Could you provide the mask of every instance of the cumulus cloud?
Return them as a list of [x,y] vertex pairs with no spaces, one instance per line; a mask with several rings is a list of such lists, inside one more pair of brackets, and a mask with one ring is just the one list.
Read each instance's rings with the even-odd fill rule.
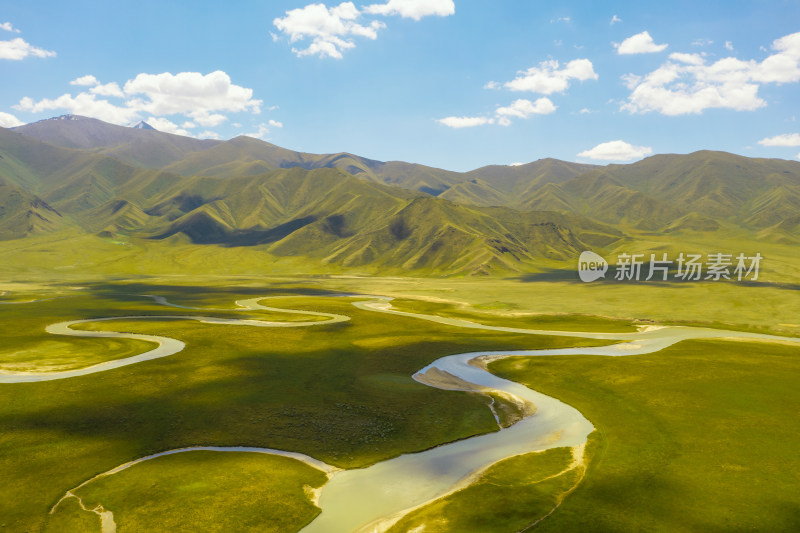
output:
[[[253,98],[253,90],[234,84],[225,72],[217,71],[205,75],[195,72],[150,74],[142,73],[124,83],[122,87],[116,82],[102,84],[91,74],[72,80],[69,84],[91,88],[76,95],[65,94],[53,99],[46,98],[36,101],[29,97],[24,97],[14,109],[36,113],[53,110],[65,110],[74,114],[88,116],[116,124],[128,124],[147,114],[170,123],[162,122],[162,131],[175,132],[186,131],[164,117],[176,115],[184,115],[179,120],[191,119],[192,122],[208,128],[217,126],[228,119],[225,112],[248,112],[254,114],[260,113],[262,101]],[[102,97],[110,97],[123,99],[119,104]]]
[[613,141],[602,143],[589,150],[576,154],[580,157],[596,160],[611,161],[627,161],[641,158],[652,153],[651,147],[635,146],[621,140]]
[[542,97],[533,102],[526,99],[518,99],[513,102],[508,107],[499,107],[495,112],[500,125],[506,126],[510,124],[512,117],[526,119],[535,114],[549,114],[555,112],[556,106],[547,97]]
[[495,110],[494,117],[478,116],[473,117],[467,116],[453,116],[437,119],[437,122],[452,128],[462,128],[479,126],[491,124],[498,124],[502,126],[507,126],[511,124],[513,118],[517,118],[526,119],[534,115],[540,115],[553,113],[557,108],[547,97],[542,97],[533,102],[526,99],[518,99],[512,102],[509,106],[499,107]]
[[245,133],[242,135],[246,136],[260,139],[265,140],[269,134],[270,130],[267,124],[261,123],[258,127],[258,131],[250,133]]
[[754,110],[766,105],[765,101],[757,95],[760,85],[766,83],[792,83],[800,81],[800,31],[774,40],[772,48],[775,52],[760,62],[754,60],[744,61],[734,57],[728,57],[709,64],[698,54],[672,54],[669,61],[645,76],[628,75],[623,78],[632,91],[622,109],[633,113],[658,112],[666,115],[697,114],[708,108],[724,108],[738,110]]
[[271,127],[278,128],[282,128],[284,123],[271,119],[268,122],[268,126]]
[[[516,79],[503,83],[491,81],[484,85],[484,89],[495,90],[503,88],[516,92],[533,92],[548,95],[568,89],[572,80],[581,81],[598,78],[589,59],[574,59],[563,66],[556,60],[548,60],[526,70],[518,71]],[[526,119],[534,115],[550,114],[556,111],[557,107],[548,97],[541,97],[534,101],[526,99],[517,99],[507,106],[498,106],[492,116],[453,116],[437,119],[437,122],[452,128],[472,127],[490,124],[509,126],[515,118]]]
[[189,136],[190,134],[187,130],[182,128],[173,122],[163,117],[150,117],[145,121],[151,126],[157,130],[164,132],[178,135]]
[[0,112],[0,127],[7,128],[11,128],[25,124],[15,116],[11,114],[3,112]]
[[410,18],[415,20],[419,20],[426,16],[448,16],[455,13],[455,6],[453,0],[389,0],[383,4],[374,4],[364,7],[364,13],[383,15],[399,15],[404,18]]
[[33,46],[21,38],[16,38],[8,41],[0,41],[0,59],[21,60],[30,56],[43,58],[56,56],[55,52],[46,50]]
[[764,138],[757,143],[764,146],[797,147],[795,146],[800,146],[800,133],[792,133],[790,134],[783,134],[768,138]]
[[478,126],[488,124],[492,124],[495,122],[493,118],[483,117],[473,117],[463,116],[459,117],[455,116],[451,116],[436,120],[436,121],[448,127],[457,129]]
[[323,4],[312,4],[285,12],[285,16],[274,19],[273,24],[282,32],[289,37],[289,41],[293,43],[307,39],[311,39],[311,43],[307,48],[291,48],[298,57],[309,55],[318,55],[322,57],[342,58],[342,51],[356,46],[350,37],[359,36],[374,40],[377,36],[377,31],[386,25],[382,22],[374,20],[364,25],[355,21],[361,17],[361,13],[352,2],[343,2],[337,6],[328,8]]
[[[284,17],[275,18],[272,23],[292,43],[303,41],[311,41],[305,48],[292,47],[292,51],[299,57],[314,55],[341,59],[345,50],[356,48],[354,37],[362,37],[373,40],[377,39],[378,31],[386,27],[385,23],[377,19],[365,20],[365,15],[389,16],[394,15],[417,20],[427,16],[448,16],[456,12],[453,0],[389,0],[385,3],[363,6],[361,11],[351,2],[343,2],[336,6],[328,7],[321,3],[310,4],[303,7],[286,11]],[[278,41],[281,37],[271,32],[273,41]]]
[[73,114],[86,116],[117,124],[128,124],[140,118],[139,111],[130,107],[118,106],[104,99],[98,99],[96,95],[84,92],[77,95],[64,94],[54,99],[45,98],[37,102],[29,97],[22,98],[19,104],[12,107],[16,110],[36,113],[55,110],[65,110]]
[[615,23],[622,22],[622,19],[620,18],[615,14],[614,14],[610,22],[610,25],[614,25]]
[[702,65],[705,61],[703,57],[699,54],[679,53],[676,52],[669,55],[669,59],[683,63],[694,65]]
[[583,81],[591,79],[598,79],[598,75],[594,72],[592,62],[587,59],[576,59],[569,62],[562,68],[557,60],[544,61],[537,67],[532,67],[524,71],[520,71],[515,79],[504,84],[505,87],[513,91],[526,91],[539,93],[547,95],[557,92],[563,92],[570,86],[570,80],[576,80]]
[[653,53],[660,52],[666,49],[669,45],[665,44],[656,44],[647,30],[626,39],[621,43],[612,43],[617,50],[618,55]]
[[220,135],[215,132],[208,130],[202,132],[197,135],[197,138],[204,139],[213,139],[217,140],[220,139]]
[[85,75],[69,82],[70,85],[85,86],[94,86],[99,84],[99,82],[95,76],[91,75]]
[[215,127],[227,120],[227,116],[217,113],[211,113],[206,110],[197,110],[188,114],[193,118],[193,120],[202,126],[207,127]]
[[107,84],[97,84],[89,90],[90,93],[101,96],[109,96],[113,97],[124,98],[125,95],[119,86],[116,82],[112,82]]
[[730,51],[733,51],[734,49],[733,43],[730,41],[726,41],[724,45],[725,48]]
[[9,22],[2,22],[4,23],[0,23],[0,30],[2,30],[11,32],[16,33],[21,33],[19,29],[14,28],[12,24]]
[[229,76],[224,71],[217,71],[204,75],[197,72],[185,72],[173,74],[167,72],[159,74],[139,74],[124,84],[124,91],[127,96],[134,98],[128,102],[133,106],[155,115],[164,115],[184,113],[190,116],[207,114],[212,111],[227,111],[236,112],[251,111],[256,114],[260,112],[261,100],[252,99],[253,90],[232,84]]

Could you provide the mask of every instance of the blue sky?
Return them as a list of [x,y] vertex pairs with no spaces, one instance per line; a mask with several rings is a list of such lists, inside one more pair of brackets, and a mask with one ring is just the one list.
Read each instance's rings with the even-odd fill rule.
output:
[[186,2],[168,1],[0,1],[0,125],[11,126],[68,113],[82,114],[125,125],[143,118],[161,130],[225,139],[249,133],[286,148],[316,153],[349,152],[379,160],[405,160],[455,170],[467,170],[489,164],[512,164],[547,157],[595,163],[634,161],[651,154],[716,149],[757,157],[800,159],[800,1],[554,2],[523,0],[375,0],[371,3],[288,1]]

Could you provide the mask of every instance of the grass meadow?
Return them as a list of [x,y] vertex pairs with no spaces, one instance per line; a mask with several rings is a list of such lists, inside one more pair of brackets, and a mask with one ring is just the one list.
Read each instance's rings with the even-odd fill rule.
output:
[[[462,329],[421,320],[360,310],[350,304],[359,297],[328,297],[345,291],[395,296],[394,305],[402,310],[456,317],[488,324],[559,330],[629,331],[640,324],[695,323],[796,335],[797,291],[787,284],[759,287],[718,284],[639,287],[623,284],[587,286],[561,281],[383,278],[329,275],[313,278],[247,276],[69,279],[54,284],[33,273],[1,287],[0,301],[45,300],[23,304],[0,305],[0,370],[45,370],[75,368],[144,351],[152,344],[133,340],[56,337],[43,332],[53,322],[114,316],[209,316],[284,321],[308,320],[307,316],[267,311],[235,311],[235,300],[271,296],[262,305],[348,315],[351,321],[294,328],[268,328],[206,324],[191,320],[125,319],[83,324],[75,328],[163,335],[187,343],[178,354],[91,375],[49,382],[0,385],[0,524],[7,531],[99,531],[98,515],[80,510],[76,497],[64,500],[52,516],[47,511],[71,488],[124,462],[166,450],[191,446],[255,446],[302,452],[341,468],[359,468],[408,452],[497,429],[486,396],[434,389],[411,380],[411,374],[443,355],[470,351],[549,348],[597,344],[592,340]],[[800,527],[796,449],[800,400],[800,350],[796,346],[722,341],[689,341],[655,354],[618,358],[584,356],[517,358],[492,363],[490,370],[575,406],[597,427],[587,448],[585,476],[553,514],[537,525],[536,531],[792,531]],[[173,523],[229,526],[232,516],[244,531],[297,531],[318,512],[303,492],[322,485],[325,475],[294,460],[244,453],[191,452],[154,459],[78,489],[87,506],[100,503],[113,512],[119,531],[152,530]],[[511,458],[491,467],[476,483],[417,510],[400,521],[392,531],[409,531],[425,523],[428,531],[515,531],[545,515],[576,482],[577,470],[544,480],[570,462],[568,449]],[[159,294],[173,303],[207,310],[168,308],[140,295]]]

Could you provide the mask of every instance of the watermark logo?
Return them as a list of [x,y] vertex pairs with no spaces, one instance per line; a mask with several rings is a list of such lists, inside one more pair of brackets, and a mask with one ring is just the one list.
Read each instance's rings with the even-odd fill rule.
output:
[[608,263],[602,256],[590,251],[583,251],[579,258],[578,271],[580,278],[583,282],[592,282],[604,277],[608,269]]
[[[649,254],[649,261],[644,253],[618,253],[613,279],[620,281],[666,281],[670,279],[683,281],[758,280],[762,257],[760,253],[747,257],[743,252],[737,255],[720,253],[699,254],[681,253],[672,261],[666,252],[659,257],[654,254]],[[591,251],[583,251],[579,258],[578,272],[582,282],[592,282],[604,277],[610,267],[604,258]]]

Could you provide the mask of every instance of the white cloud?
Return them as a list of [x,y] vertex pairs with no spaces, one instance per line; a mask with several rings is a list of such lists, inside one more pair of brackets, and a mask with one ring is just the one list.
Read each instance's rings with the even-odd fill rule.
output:
[[94,86],[99,84],[99,82],[94,75],[85,75],[69,82],[70,85],[85,86]]
[[[367,5],[360,10],[351,2],[343,2],[336,6],[328,7],[321,3],[308,4],[304,7],[286,11],[285,16],[273,19],[273,25],[293,43],[310,40],[309,44],[304,48],[293,47],[292,51],[299,57],[316,55],[322,58],[327,57],[342,59],[344,51],[356,47],[353,37],[363,37],[373,40],[377,39],[378,31],[386,27],[385,23],[377,19],[363,20],[365,15],[389,16],[394,15],[417,20],[427,16],[448,16],[455,12],[454,0],[389,0],[384,3]],[[278,41],[280,36],[270,31],[273,41]]]
[[514,162],[510,163],[506,166],[510,166],[514,167],[517,166],[521,166],[525,164],[526,163],[520,162]]
[[308,38],[312,40],[311,44],[305,49],[291,48],[298,57],[309,55],[316,55],[341,59],[343,50],[354,48],[356,43],[348,39],[353,36],[359,36],[371,39],[376,39],[378,30],[385,27],[385,23],[378,21],[372,21],[365,26],[355,21],[362,15],[352,2],[343,2],[337,6],[329,8],[322,4],[310,4],[304,7],[291,10],[286,12],[285,17],[274,19],[273,24],[282,32],[289,37],[290,42],[294,43]]
[[178,135],[189,136],[190,133],[173,122],[163,117],[150,117],[145,121],[152,127],[159,131]]
[[455,6],[453,0],[389,0],[384,4],[372,4],[363,8],[365,13],[381,15],[399,15],[404,18],[410,18],[415,20],[419,20],[423,17],[428,16],[448,16],[455,13]]
[[[93,86],[88,90],[75,95],[66,94],[54,99],[45,98],[37,102],[27,96],[14,109],[36,113],[44,111],[60,109],[75,114],[93,117],[116,124],[127,124],[139,119],[144,113],[157,117],[184,115],[177,120],[190,120],[205,127],[215,127],[228,119],[224,112],[241,112],[260,113],[262,101],[253,98],[253,90],[233,84],[226,72],[216,71],[205,75],[195,72],[150,74],[142,73],[124,83],[122,88],[115,82],[102,84],[90,74],[69,82],[73,85]],[[100,97],[124,98],[124,102],[118,105]],[[173,126],[162,122],[165,131],[173,131]]]
[[25,124],[15,116],[11,114],[3,112],[0,112],[0,127],[7,128],[11,128]]
[[677,52],[669,55],[670,59],[683,63],[694,65],[702,65],[705,61],[703,57],[698,54],[679,53]]
[[618,55],[651,53],[660,52],[667,48],[668,44],[656,44],[647,30],[626,39],[621,44],[612,43],[617,49]]
[[500,107],[496,110],[496,114],[498,121],[501,125],[506,125],[510,124],[510,117],[526,119],[535,114],[549,114],[555,112],[556,107],[547,97],[542,97],[533,102],[526,99],[516,99],[510,106],[504,107]]
[[590,114],[595,112],[588,108],[583,108],[578,112],[581,114]]
[[622,19],[620,18],[615,14],[614,14],[610,22],[610,25],[614,25],[615,23],[622,22]]
[[734,50],[734,47],[731,41],[726,41],[724,45],[727,50],[732,51]]
[[208,130],[206,130],[197,135],[197,138],[204,139],[213,139],[217,140],[220,139],[220,135],[215,132]]
[[524,71],[520,71],[515,79],[504,84],[504,86],[513,91],[529,91],[548,95],[557,92],[563,92],[569,87],[571,78],[581,81],[592,79],[598,79],[598,75],[594,72],[592,63],[587,59],[577,59],[569,62],[560,70],[558,60],[551,60],[540,63],[540,67],[532,67]]
[[2,22],[4,23],[0,23],[0,30],[8,31],[11,32],[16,33],[20,33],[20,30],[17,29],[13,27],[13,25],[9,22]]
[[283,127],[283,123],[272,119],[271,118],[268,122],[268,126],[277,128],[281,128]]
[[562,22],[567,23],[571,22],[571,18],[568,16],[564,17],[558,17],[554,19],[551,20],[551,24],[555,22]]
[[799,160],[800,160],[800,153],[798,153],[799,154],[795,157]]
[[713,44],[713,40],[705,38],[700,38],[702,39],[697,39],[691,43],[694,46],[707,46]]
[[599,144],[593,148],[577,154],[580,157],[596,160],[613,161],[627,161],[641,158],[652,153],[651,147],[635,146],[621,140],[617,140]]
[[181,126],[182,128],[187,129],[191,129],[196,127],[197,125],[193,122],[189,121],[185,121]]
[[36,113],[54,110],[66,110],[73,114],[91,117],[115,124],[128,124],[137,120],[140,116],[138,110],[128,107],[117,106],[105,100],[98,100],[96,95],[84,92],[75,96],[64,94],[54,99],[43,99],[37,102],[29,97],[22,98],[19,104],[13,106],[14,109]]
[[495,81],[489,81],[484,85],[484,89],[495,90],[497,90],[501,88],[501,84]]
[[696,54],[672,54],[669,61],[646,76],[631,75],[623,77],[632,91],[622,109],[635,113],[656,111],[666,115],[697,114],[708,108],[724,108],[738,110],[754,110],[767,105],[757,94],[761,83],[792,83],[800,81],[800,32],[774,40],[772,47],[775,52],[760,62],[753,60],[745,61],[732,57],[724,58],[707,65],[704,59]]
[[512,102],[509,106],[496,108],[494,117],[478,116],[474,117],[464,116],[452,116],[435,120],[446,126],[453,128],[462,128],[473,127],[492,124],[498,124],[502,126],[509,126],[512,122],[511,118],[517,118],[526,119],[534,115],[549,114],[555,112],[556,107],[547,97],[542,97],[533,102],[526,99],[518,99]]
[[438,122],[448,127],[457,129],[477,126],[494,123],[494,119],[486,117],[470,117],[464,116],[460,117],[452,116],[435,120]]
[[268,125],[264,123],[260,123],[257,132],[249,133],[245,133],[242,135],[265,140],[266,137],[270,132]]
[[188,113],[195,122],[205,127],[215,127],[227,120],[227,116],[217,113],[211,113],[207,110],[198,110],[196,111],[192,111]]
[[16,33],[21,33],[19,29],[14,28],[12,24],[9,22],[2,22],[4,23],[0,23],[0,29],[2,30],[11,32]]
[[100,96],[109,96],[121,98],[125,98],[125,95],[116,82],[112,82],[104,85],[98,84],[90,89],[89,92]]
[[768,138],[764,138],[757,143],[764,146],[772,146],[791,147],[800,146],[800,133],[792,133],[790,134],[783,134]]
[[38,48],[28,43],[21,38],[16,38],[8,41],[0,41],[0,59],[20,60],[30,56],[43,58],[56,56],[55,52]]
[[129,105],[156,115],[166,115],[183,113],[193,117],[205,117],[210,111],[225,111],[236,112],[251,111],[256,114],[260,112],[262,101],[253,99],[253,90],[232,84],[229,76],[224,71],[217,71],[204,75],[197,72],[185,72],[173,74],[167,72],[159,74],[140,74],[125,83],[124,92],[129,97],[143,94],[144,98],[135,98],[129,101]]

